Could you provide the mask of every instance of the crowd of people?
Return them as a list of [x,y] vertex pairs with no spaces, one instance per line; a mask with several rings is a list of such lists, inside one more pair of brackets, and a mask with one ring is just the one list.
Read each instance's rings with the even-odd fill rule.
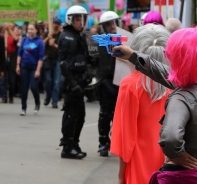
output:
[[[123,28],[134,33],[130,48],[123,45],[114,47],[113,51],[121,51],[122,55],[109,55],[104,47],[99,47],[97,60],[108,62],[99,85],[97,94],[100,106],[98,124],[98,151],[101,157],[107,157],[110,152],[119,157],[119,184],[160,184],[188,183],[193,184],[197,182],[196,174],[197,170],[196,129],[196,101],[197,97],[196,88],[197,79],[196,74],[196,66],[197,51],[196,44],[197,28],[181,28],[181,22],[177,19],[171,18],[164,22],[160,13],[155,11],[149,11],[141,21],[142,25],[137,28],[131,25]],[[48,28],[48,24],[41,22],[25,24],[20,29],[12,23],[0,25],[0,88],[2,103],[14,103],[14,97],[17,95],[21,97],[21,111],[20,115],[25,116],[27,111],[27,102],[29,86],[32,92],[35,102],[34,114],[37,114],[40,109],[40,91],[45,93],[44,105],[48,106],[51,101],[52,108],[58,108],[58,101],[63,95],[62,137],[59,145],[63,147],[61,154],[61,158],[84,159],[88,154],[82,150],[79,144],[81,131],[85,122],[85,103],[84,99],[86,87],[93,81],[87,72],[87,63],[95,63],[95,58],[89,54],[85,30],[88,13],[83,7],[76,5],[67,9],[66,22],[63,26],[58,18],[53,18],[52,33]],[[117,26],[121,27],[120,17],[114,11],[105,11],[100,18],[99,25],[93,26],[90,30],[91,34],[113,34],[117,33]],[[114,85],[113,80],[115,71],[116,57],[127,63],[132,73],[121,80],[120,86]]]
[[[21,114],[25,115],[27,104],[26,106],[27,93],[30,85],[34,96],[36,101],[36,111],[38,111],[40,106],[39,93],[43,93],[45,90],[46,97],[44,105],[48,105],[52,98],[52,108],[58,108],[57,104],[60,97],[59,95],[60,87],[60,78],[61,74],[60,69],[57,65],[61,62],[58,62],[58,48],[57,50],[58,39],[61,32],[61,21],[58,19],[54,19],[52,26],[52,31],[54,35],[48,35],[48,24],[42,21],[38,21],[35,23],[25,23],[21,28],[13,23],[0,24],[1,38],[5,38],[1,40],[2,51],[1,54],[1,70],[3,74],[1,75],[0,84],[2,103],[14,103],[14,97],[21,97],[23,105]],[[29,67],[34,70],[34,69],[38,69],[31,72],[33,73],[37,71],[35,76],[31,74],[21,69]],[[34,78],[38,78],[35,82]],[[42,61],[47,60],[46,63]],[[21,60],[22,56],[24,58]],[[54,36],[54,39],[51,37]],[[52,59],[51,54],[53,57]]]

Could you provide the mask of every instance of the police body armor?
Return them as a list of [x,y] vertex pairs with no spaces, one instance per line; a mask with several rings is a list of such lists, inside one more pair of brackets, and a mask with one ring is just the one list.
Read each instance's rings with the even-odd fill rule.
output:
[[83,86],[84,86],[88,77],[86,72],[87,70],[87,62],[89,58],[88,53],[87,43],[86,42],[85,35],[77,32],[70,26],[66,26],[60,37],[59,46],[59,53],[61,64],[61,70],[62,74],[65,78],[65,82],[68,86],[72,86],[76,84],[77,83],[84,83]]

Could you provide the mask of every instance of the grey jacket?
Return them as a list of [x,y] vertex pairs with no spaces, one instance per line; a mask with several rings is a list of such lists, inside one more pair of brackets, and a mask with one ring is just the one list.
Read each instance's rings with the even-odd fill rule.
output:
[[190,86],[186,88],[174,88],[176,87],[172,82],[167,81],[167,77],[169,72],[169,67],[160,63],[149,56],[136,52],[130,57],[129,61],[135,65],[137,70],[141,71],[144,74],[148,76],[157,82],[158,82],[171,89],[175,89],[169,96],[166,102],[165,109],[166,107],[166,115],[163,116],[161,120],[162,127],[160,133],[160,138],[159,143],[165,155],[172,159],[181,156],[185,150],[191,155],[197,158],[197,84]]

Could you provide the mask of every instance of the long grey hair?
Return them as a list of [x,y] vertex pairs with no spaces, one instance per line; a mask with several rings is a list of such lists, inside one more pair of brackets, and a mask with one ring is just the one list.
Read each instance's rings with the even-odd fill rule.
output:
[[[159,61],[164,64],[169,65],[169,63],[166,59],[164,53],[166,43],[170,34],[167,29],[164,26],[160,25],[152,24],[148,24],[137,28],[134,33],[134,37],[131,43],[131,48],[136,51],[149,55],[156,60]],[[142,84],[141,84],[143,87],[148,93],[153,102],[154,102],[160,99],[166,94],[167,90],[167,88],[160,84],[154,81],[153,83],[152,83],[150,78],[144,75],[142,79]]]

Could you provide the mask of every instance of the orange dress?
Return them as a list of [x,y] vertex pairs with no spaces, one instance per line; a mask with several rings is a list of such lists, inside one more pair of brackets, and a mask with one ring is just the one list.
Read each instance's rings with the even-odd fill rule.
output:
[[128,76],[123,79],[120,86],[119,91],[113,122],[111,140],[111,145],[110,152],[123,159],[123,161],[127,163],[126,165],[125,176],[126,184],[148,184],[152,174],[160,168],[164,162],[164,155],[158,144],[160,127],[159,121],[164,113],[165,113],[164,108],[165,102],[167,98],[167,95],[162,98],[162,99],[152,103],[150,98],[148,94],[141,85],[142,75],[140,72],[136,72]]

